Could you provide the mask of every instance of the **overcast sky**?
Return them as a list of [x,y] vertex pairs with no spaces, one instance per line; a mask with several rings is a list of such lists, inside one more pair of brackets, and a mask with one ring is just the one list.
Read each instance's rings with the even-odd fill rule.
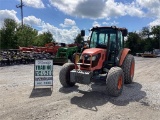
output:
[[[88,37],[88,30],[94,26],[110,26],[114,25],[120,27],[127,27],[129,32],[140,31],[142,27],[149,26],[160,25],[160,0],[22,0],[24,5],[23,9],[24,19],[24,23],[29,25],[36,29],[41,33],[49,30],[53,35],[56,41],[62,42],[71,43],[75,37],[79,33],[81,29],[85,29]],[[21,21],[21,13],[19,8],[16,8],[16,5],[20,4],[20,0],[0,0],[0,28],[3,27],[3,20],[6,18],[11,18],[19,22]]]

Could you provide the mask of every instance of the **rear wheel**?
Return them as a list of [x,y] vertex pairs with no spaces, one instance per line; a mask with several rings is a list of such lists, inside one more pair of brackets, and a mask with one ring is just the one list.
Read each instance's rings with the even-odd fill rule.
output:
[[124,83],[124,79],[123,70],[119,67],[112,67],[109,71],[107,77],[106,83],[107,89],[108,94],[115,97],[119,96],[122,92]]
[[129,84],[133,82],[134,73],[135,65],[135,61],[133,55],[128,54],[125,59],[122,65],[122,67],[124,74],[124,82],[125,84]]
[[75,83],[71,82],[70,81],[70,71],[74,69],[75,67],[76,66],[72,63],[66,63],[62,66],[62,70],[61,68],[59,75],[60,83],[61,83],[63,87],[71,87],[75,85]]

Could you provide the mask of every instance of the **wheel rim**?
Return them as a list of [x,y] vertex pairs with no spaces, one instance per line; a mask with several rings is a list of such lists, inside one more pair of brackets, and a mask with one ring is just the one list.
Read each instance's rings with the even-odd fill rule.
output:
[[120,77],[119,75],[118,82],[118,89],[121,89],[123,81],[122,74]]
[[131,68],[130,73],[132,79],[134,75],[134,60],[131,65]]

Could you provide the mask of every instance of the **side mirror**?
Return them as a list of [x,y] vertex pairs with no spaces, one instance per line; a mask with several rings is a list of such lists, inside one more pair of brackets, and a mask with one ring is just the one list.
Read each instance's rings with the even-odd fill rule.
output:
[[128,31],[129,30],[126,29],[122,30],[122,34],[123,36],[127,36],[128,32]]
[[81,30],[81,36],[85,36],[85,30]]

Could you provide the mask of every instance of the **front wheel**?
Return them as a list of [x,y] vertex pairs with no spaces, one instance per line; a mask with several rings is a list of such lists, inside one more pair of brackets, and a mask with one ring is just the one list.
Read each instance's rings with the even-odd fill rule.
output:
[[75,67],[76,66],[72,63],[65,63],[62,67],[61,71],[60,69],[59,77],[60,83],[61,83],[63,87],[71,87],[75,85],[75,83],[71,82],[70,79],[70,71],[74,69]]
[[135,61],[133,55],[128,54],[125,59],[122,65],[122,68],[124,72],[124,83],[127,84],[131,84],[133,81],[134,73],[135,65]]
[[112,67],[109,71],[107,76],[106,83],[107,88],[106,88],[109,95],[112,96],[116,97],[120,95],[122,93],[124,82],[124,77],[123,70],[119,67]]

